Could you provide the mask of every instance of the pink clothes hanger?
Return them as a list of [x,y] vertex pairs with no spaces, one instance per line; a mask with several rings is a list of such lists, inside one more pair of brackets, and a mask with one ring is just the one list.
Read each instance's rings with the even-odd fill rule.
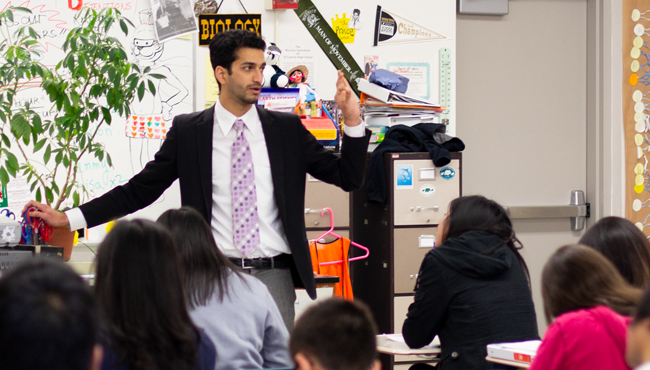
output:
[[[324,207],[321,212],[321,216],[323,216],[325,211],[329,212],[330,218],[330,229],[315,239],[316,243],[323,238],[328,235],[338,238],[343,238],[343,237],[333,232],[334,228],[334,218],[332,209],[328,208],[329,207]],[[364,255],[351,258],[348,259],[348,262],[364,259],[369,256],[369,249],[355,242],[351,241],[350,240],[350,244],[365,251],[367,253]],[[340,260],[338,261],[332,261],[319,263],[319,265],[328,265],[341,263],[344,261]]]

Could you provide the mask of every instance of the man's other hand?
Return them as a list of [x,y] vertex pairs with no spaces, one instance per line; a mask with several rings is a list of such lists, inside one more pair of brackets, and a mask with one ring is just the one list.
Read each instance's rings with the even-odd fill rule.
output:
[[343,73],[344,72],[338,71],[337,88],[334,99],[344,118],[344,125],[352,127],[359,125],[361,112],[359,105],[349,84]]
[[38,210],[30,212],[28,216],[33,217],[40,218],[48,224],[55,227],[60,226],[69,226],[68,216],[65,213],[54,210],[50,206],[31,200],[26,204],[21,212],[21,216],[31,207],[35,208]]

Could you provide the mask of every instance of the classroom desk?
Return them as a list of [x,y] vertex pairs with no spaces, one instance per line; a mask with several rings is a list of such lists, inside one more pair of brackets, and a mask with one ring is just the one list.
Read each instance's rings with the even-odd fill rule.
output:
[[517,367],[519,369],[526,369],[530,367],[530,364],[521,362],[505,360],[503,359],[494,358],[487,355],[486,359],[487,361],[495,363]]

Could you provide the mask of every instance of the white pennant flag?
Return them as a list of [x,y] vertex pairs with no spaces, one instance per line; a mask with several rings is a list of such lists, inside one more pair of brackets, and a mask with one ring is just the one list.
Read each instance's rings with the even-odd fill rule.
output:
[[388,11],[384,10],[378,4],[377,9],[377,14],[375,28],[374,46],[382,44],[405,42],[410,42],[425,41],[439,39],[445,39],[446,37],[438,33],[428,29]]

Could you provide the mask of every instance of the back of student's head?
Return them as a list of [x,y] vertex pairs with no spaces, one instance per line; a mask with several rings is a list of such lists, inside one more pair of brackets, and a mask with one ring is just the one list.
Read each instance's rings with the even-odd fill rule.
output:
[[450,204],[444,224],[445,229],[444,234],[446,239],[459,237],[467,232],[476,231],[483,231],[497,236],[503,240],[503,244],[507,246],[515,255],[519,261],[528,276],[528,269],[526,264],[518,250],[522,248],[520,241],[516,237],[512,224],[505,209],[496,202],[479,195],[465,196],[454,199]]
[[212,294],[216,291],[221,299],[227,291],[227,279],[234,266],[218,249],[209,225],[197,211],[189,207],[169,210],[165,212],[158,218],[157,222],[169,230],[173,238],[183,267],[185,288],[185,300],[189,307],[193,308],[200,305],[205,305]]
[[117,358],[122,360],[132,369],[192,369],[196,358],[198,334],[190,319],[185,306],[181,280],[180,265],[172,238],[162,226],[147,220],[119,221],[99,246],[95,284],[95,291],[103,330],[109,345],[117,353]]
[[93,351],[98,339],[98,326],[94,300],[89,288],[80,277],[69,267],[58,261],[38,258],[23,263],[0,278],[0,370],[88,370],[91,366]]
[[291,334],[290,343],[290,352],[300,370],[307,370],[308,364],[317,364],[322,370],[369,370],[376,365],[377,352],[376,347],[376,337],[377,331],[375,322],[368,308],[363,303],[333,298],[315,304],[307,309],[297,321]]
[[579,243],[593,248],[600,252],[612,262],[624,278],[632,285],[641,288],[647,287],[650,283],[650,243],[645,236],[633,223],[626,219],[618,217],[605,217],[600,220],[587,231],[580,240]]
[[611,262],[596,250],[582,245],[566,245],[558,249],[549,259],[542,272],[542,293],[546,318],[549,323],[556,317],[564,313],[580,309],[584,309],[602,305],[606,306],[623,315],[632,315],[641,296],[641,290],[630,285],[625,281]]

